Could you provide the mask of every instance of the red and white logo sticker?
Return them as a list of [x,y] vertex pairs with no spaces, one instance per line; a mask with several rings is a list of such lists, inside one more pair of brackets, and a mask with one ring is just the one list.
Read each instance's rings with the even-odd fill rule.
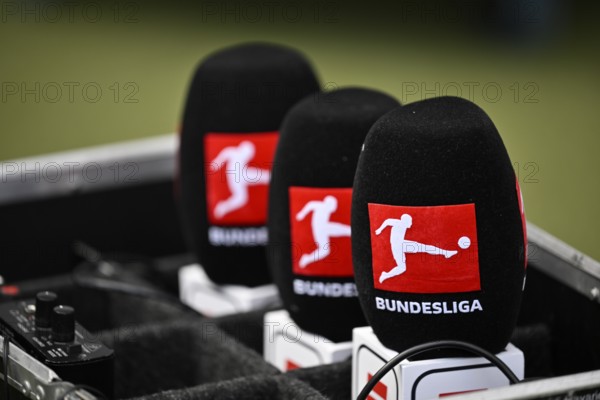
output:
[[479,291],[480,287],[476,219],[474,204],[416,207],[386,205],[368,203],[371,234],[372,258],[374,285],[376,289],[394,292],[413,293],[447,293]]
[[291,360],[287,359],[285,363],[285,371],[289,371],[293,370],[298,369],[301,367],[297,363]]
[[[389,397],[387,397],[388,393],[388,389],[386,385],[381,381],[377,382],[370,394],[367,396],[367,400],[385,400]],[[371,373],[367,373],[367,382],[371,380],[373,376]]]
[[290,187],[289,190],[293,272],[298,275],[330,277],[353,277],[353,272],[351,250],[351,237],[350,219],[352,188],[322,188]]
[[211,132],[206,134],[204,140],[206,189],[208,221],[214,225],[231,225],[236,226],[265,225],[267,217],[268,187],[270,179],[272,164],[278,138],[278,132],[234,133],[215,133]]

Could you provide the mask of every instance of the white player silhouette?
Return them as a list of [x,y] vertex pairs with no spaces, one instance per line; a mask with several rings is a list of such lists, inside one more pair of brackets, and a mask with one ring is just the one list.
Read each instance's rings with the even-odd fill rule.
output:
[[217,171],[225,165],[227,171],[226,176],[228,187],[231,193],[230,197],[225,200],[219,201],[215,207],[214,214],[217,219],[223,218],[227,214],[243,207],[248,201],[249,197],[248,190],[248,186],[255,185],[265,185],[269,183],[270,179],[270,171],[254,167],[251,167],[247,164],[254,158],[255,152],[255,147],[253,143],[249,141],[243,141],[237,146],[230,146],[223,149],[212,162],[217,165]]
[[296,218],[299,222],[304,219],[308,213],[312,212],[311,224],[312,234],[318,248],[309,254],[303,254],[299,261],[299,266],[304,269],[308,264],[316,262],[325,258],[331,253],[330,238],[335,237],[351,236],[351,229],[349,225],[330,221],[331,214],[337,210],[338,204],[337,200],[334,196],[328,195],[321,201],[310,201],[296,214]]
[[[393,257],[397,265],[389,271],[382,272],[379,279],[379,283],[382,283],[389,278],[400,275],[406,271],[406,253],[414,254],[415,253],[425,253],[433,255],[442,255],[447,259],[457,254],[457,250],[445,250],[436,247],[405,239],[406,232],[412,225],[412,217],[408,214],[403,214],[400,219],[396,219],[390,218],[385,220],[375,232],[378,236],[387,226],[391,227],[390,244]],[[470,239],[467,237],[461,237],[458,243],[460,247],[464,249],[470,247]]]

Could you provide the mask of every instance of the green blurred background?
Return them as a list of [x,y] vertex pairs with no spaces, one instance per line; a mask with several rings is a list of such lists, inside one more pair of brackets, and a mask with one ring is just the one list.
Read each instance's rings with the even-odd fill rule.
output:
[[177,3],[109,2],[18,1],[0,1],[0,160],[10,159],[168,133],[176,131],[191,75],[199,60],[218,48],[250,40],[262,40],[290,45],[303,51],[312,61],[327,89],[355,84],[380,89],[396,96],[403,104],[442,94],[457,95],[473,100],[491,115],[504,139],[522,187],[528,219],[595,259],[600,259],[600,179],[598,96],[600,85],[599,6],[585,3],[533,0],[515,0],[482,3],[431,1],[401,1],[391,6],[376,2],[315,1],[304,3],[288,1],[200,1],[191,6]]

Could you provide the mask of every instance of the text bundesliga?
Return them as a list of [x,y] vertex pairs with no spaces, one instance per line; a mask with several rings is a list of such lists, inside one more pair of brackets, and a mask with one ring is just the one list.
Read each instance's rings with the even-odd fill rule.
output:
[[384,310],[401,313],[412,314],[447,314],[470,313],[477,311],[483,311],[480,301],[476,299],[472,300],[432,302],[404,301],[390,299],[386,299],[379,297],[375,297],[376,308],[380,310]]
[[[482,305],[478,299],[457,301],[431,302],[404,301],[375,297],[376,309],[409,314],[447,314],[470,313],[477,311],[483,311]],[[298,295],[304,295],[314,297],[357,297],[357,292],[356,287],[354,283],[322,282],[312,282],[294,278],[293,285],[294,292]]]

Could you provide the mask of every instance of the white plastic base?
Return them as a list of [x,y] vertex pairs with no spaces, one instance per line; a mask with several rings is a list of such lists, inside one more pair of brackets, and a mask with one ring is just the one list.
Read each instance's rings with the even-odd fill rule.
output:
[[197,264],[181,267],[178,274],[180,298],[182,302],[206,316],[215,317],[271,307],[277,307],[282,304],[275,284],[270,284],[251,288],[237,285],[218,285],[211,281],[201,266]]
[[264,323],[264,356],[267,361],[274,365],[282,371],[286,371],[298,368],[303,368],[343,361],[352,355],[352,342],[334,343],[319,335],[307,332],[298,327],[285,310],[279,310],[265,314]]
[[[488,360],[478,357],[467,358],[443,358],[413,361],[404,360],[384,376],[369,395],[369,399],[376,400],[390,399],[399,400],[422,400],[435,399],[453,394],[482,390],[504,386],[508,386],[509,382],[499,369],[491,364]],[[371,377],[388,361],[398,353],[382,345],[373,332],[371,327],[362,327],[353,329],[352,398],[356,398]],[[523,353],[510,343],[505,350],[497,355],[515,374],[520,380],[524,377],[524,360]]]

